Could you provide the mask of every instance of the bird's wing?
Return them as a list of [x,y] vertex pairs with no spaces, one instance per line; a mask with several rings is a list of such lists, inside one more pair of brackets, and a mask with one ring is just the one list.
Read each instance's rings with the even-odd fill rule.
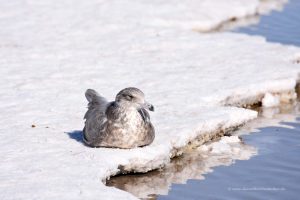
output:
[[89,103],[88,104],[88,110],[83,118],[86,119],[85,124],[84,131],[83,129],[84,139],[85,143],[90,145],[92,146],[96,146],[101,140],[103,136],[103,133],[105,129],[105,126],[107,119],[105,112],[109,104],[106,99],[98,94],[95,90],[89,89],[88,89],[85,94],[86,97]]
[[83,118],[86,119],[90,118],[90,116],[93,110],[97,110],[97,112],[104,113],[105,113],[108,103],[106,99],[98,94],[95,90],[91,89],[88,89],[85,93],[85,95],[89,103],[88,104],[88,110]]
[[138,109],[138,111],[142,118],[145,123],[151,122],[150,121],[150,116],[148,112],[143,108],[139,108],[141,109]]

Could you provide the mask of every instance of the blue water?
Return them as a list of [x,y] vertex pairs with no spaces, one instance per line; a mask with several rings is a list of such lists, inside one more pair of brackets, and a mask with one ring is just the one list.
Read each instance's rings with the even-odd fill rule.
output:
[[278,43],[300,46],[300,0],[290,0],[284,7],[283,11],[273,11],[268,15],[260,17],[260,21],[258,24],[245,27],[236,29],[232,32],[245,33],[251,35],[259,35],[265,37],[267,41],[274,42],[280,42]]

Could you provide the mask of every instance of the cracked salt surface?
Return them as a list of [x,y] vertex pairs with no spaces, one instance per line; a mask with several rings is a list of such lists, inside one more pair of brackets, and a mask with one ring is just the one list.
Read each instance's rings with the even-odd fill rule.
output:
[[[125,171],[144,172],[161,167],[170,162],[170,158],[181,153],[186,146],[200,138],[199,144],[211,139],[214,135],[241,125],[257,116],[256,112],[241,108],[222,106],[226,105],[243,106],[261,101],[265,93],[286,94],[288,101],[293,99],[294,90],[300,69],[298,64],[294,62],[299,52],[299,48],[267,43],[263,38],[231,33],[201,34],[192,31],[196,23],[185,23],[192,20],[203,27],[214,26],[234,16],[241,17],[255,13],[260,5],[260,1],[207,1],[203,7],[195,1],[182,1],[179,7],[172,3],[164,1],[164,7],[157,1],[150,5],[144,1],[117,1],[95,0],[87,2],[77,1],[31,1],[26,3],[21,1],[6,1],[1,5],[0,23],[5,29],[0,29],[0,72],[1,76],[0,85],[0,107],[2,115],[0,135],[6,139],[1,140],[0,191],[0,199],[95,199],[137,199],[132,195],[114,188],[107,187],[100,181],[120,172],[120,167]],[[156,106],[157,111],[152,117],[157,133],[154,143],[148,147],[129,150],[88,148],[81,143],[79,136],[82,128],[86,102],[83,94],[86,88],[94,88],[103,95],[112,98],[115,93],[127,86],[135,86],[142,89],[148,98]],[[190,12],[184,18],[178,19],[178,13],[185,10]],[[194,2],[193,7],[189,7],[189,2]],[[154,8],[145,11],[140,8]]]

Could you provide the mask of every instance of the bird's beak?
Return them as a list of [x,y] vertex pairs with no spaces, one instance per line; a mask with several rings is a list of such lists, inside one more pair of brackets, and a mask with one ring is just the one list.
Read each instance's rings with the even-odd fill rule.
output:
[[147,102],[146,101],[143,105],[144,108],[150,111],[154,111],[154,106],[151,104]]

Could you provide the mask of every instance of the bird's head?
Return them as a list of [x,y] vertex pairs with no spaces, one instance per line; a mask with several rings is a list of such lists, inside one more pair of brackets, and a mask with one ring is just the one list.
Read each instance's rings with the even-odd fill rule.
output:
[[116,102],[127,105],[133,106],[137,108],[143,108],[152,111],[154,111],[154,106],[146,101],[145,100],[145,96],[143,92],[140,89],[132,87],[130,87],[122,90],[117,94],[116,98]]

